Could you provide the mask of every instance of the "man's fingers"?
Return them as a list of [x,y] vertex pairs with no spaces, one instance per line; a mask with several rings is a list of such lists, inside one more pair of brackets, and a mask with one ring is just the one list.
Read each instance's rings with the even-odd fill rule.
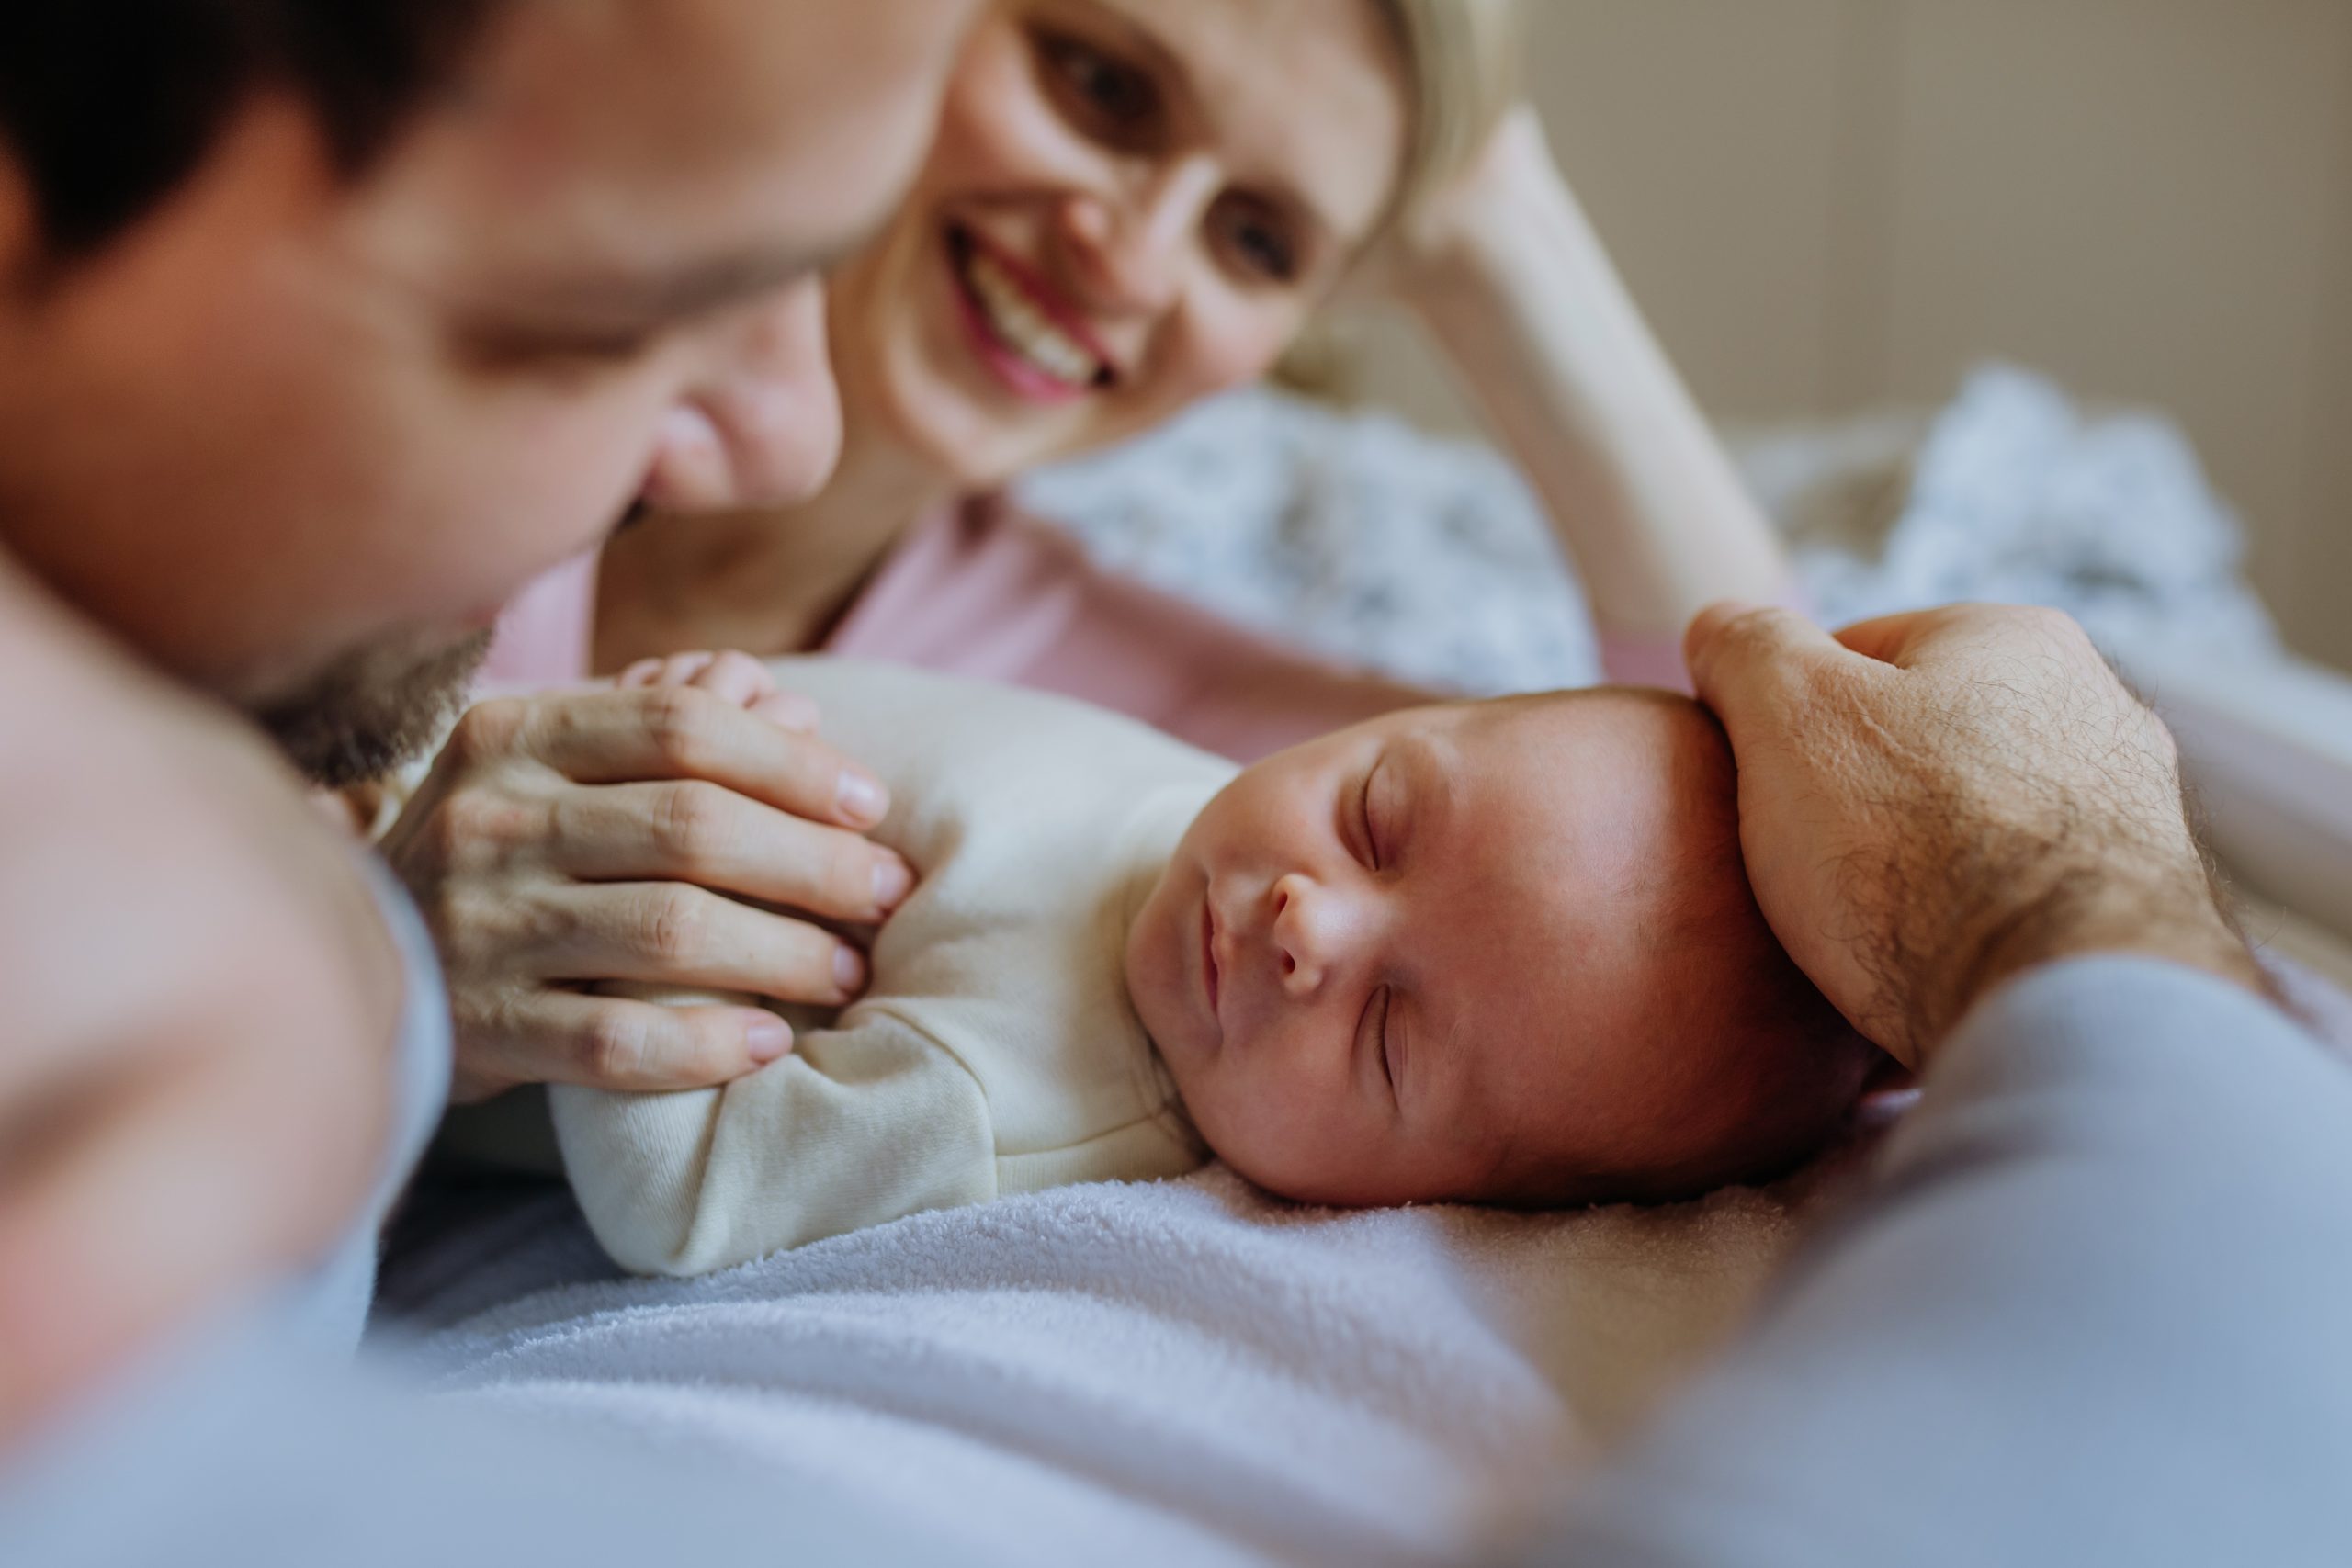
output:
[[1834,635],[1838,643],[1854,652],[1887,665],[1902,666],[1927,629],[1922,624],[1923,616],[1917,614],[1899,614],[1873,618],[1838,629]]
[[550,976],[741,993],[781,1002],[842,1006],[864,992],[868,976],[866,958],[857,948],[820,928],[680,883],[650,883],[573,888],[564,897],[563,933],[533,956],[533,967]]
[[786,814],[717,784],[693,782],[615,785],[574,792],[557,805],[556,864],[565,874],[590,883],[679,881],[847,923],[876,924],[895,910],[915,886],[912,871],[898,854],[856,834]]
[[657,1093],[723,1086],[788,1055],[794,1043],[789,1025],[771,1012],[734,1005],[666,1006],[637,999],[548,991],[533,1010],[526,1038],[510,1043],[510,1052],[529,1057],[514,1065],[527,1080],[570,1083],[619,1092]]
[[1986,611],[1977,606],[1962,605],[1894,614],[1867,620],[1838,630],[1835,635],[1838,644],[1878,662],[1903,668],[1912,668],[1925,650],[1955,629],[1973,628],[1971,635],[1983,636],[1987,614],[1996,616],[1996,624],[2005,624],[2008,617],[2029,618],[2039,613],[2030,611]]
[[878,780],[820,740],[796,733],[706,691],[687,687],[591,693],[541,701],[519,722],[498,704],[483,705],[459,724],[452,747],[491,748],[517,747],[577,783],[591,784],[700,780],[716,784],[797,817],[865,831],[888,814],[889,795]]
[[1841,645],[1877,661],[1906,669],[1919,669],[1941,656],[2007,644],[2021,647],[2037,640],[2078,654],[2089,651],[2090,645],[2079,624],[2062,611],[2034,606],[1962,604],[1878,617],[1839,630],[1835,637]]
[[1706,608],[1693,622],[1685,638],[1685,655],[1697,694],[1732,731],[1736,746],[1740,719],[1748,715],[1772,711],[1808,666],[1848,657],[1826,633],[1792,611],[1724,602]]

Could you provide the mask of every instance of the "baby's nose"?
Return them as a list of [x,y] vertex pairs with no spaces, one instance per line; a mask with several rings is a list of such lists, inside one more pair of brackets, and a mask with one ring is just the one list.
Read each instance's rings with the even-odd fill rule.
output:
[[1355,924],[1342,898],[1309,878],[1294,873],[1276,881],[1270,894],[1273,908],[1272,942],[1279,982],[1286,995],[1296,1000],[1309,999],[1332,979],[1334,972],[1344,964]]

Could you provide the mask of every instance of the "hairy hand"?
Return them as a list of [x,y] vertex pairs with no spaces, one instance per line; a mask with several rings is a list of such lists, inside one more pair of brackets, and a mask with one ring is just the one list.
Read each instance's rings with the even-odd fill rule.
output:
[[2224,914],[2185,806],[2176,749],[2163,723],[2120,682],[2075,622],[2053,611],[1965,606],[1876,620],[1829,637],[1787,613],[1717,605],[1691,626],[1687,649],[1701,694],[1724,722],[1739,762],[1743,845],[1761,907],[1791,953],[1860,1030],[1915,1067],[1976,1000],[2003,980],[2041,963],[2105,950],[2176,959],[2258,987],[2259,974]]
[[777,690],[764,667],[741,654],[700,654],[639,666],[614,689],[488,702],[469,713],[383,844],[384,854],[414,894],[444,956],[457,1033],[457,1098],[475,1101],[526,1083],[568,1082],[619,1090],[659,1091],[726,1083],[783,1055],[792,1036],[775,1013],[747,1006],[655,1007],[621,991],[644,986],[838,1007],[865,989],[866,959],[830,926],[866,926],[883,920],[912,889],[914,874],[896,854],[864,837],[888,809],[883,786],[817,738],[814,704]]

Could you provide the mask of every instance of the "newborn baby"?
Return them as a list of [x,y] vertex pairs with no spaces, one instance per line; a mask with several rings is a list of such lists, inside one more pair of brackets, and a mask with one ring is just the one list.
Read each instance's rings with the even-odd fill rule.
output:
[[1241,773],[1122,718],[1040,694],[837,660],[791,661],[781,679],[821,703],[830,736],[888,783],[896,804],[877,836],[923,872],[923,885],[876,938],[871,992],[824,1027],[802,1028],[795,1054],[723,1089],[641,1097],[558,1087],[550,1098],[565,1166],[597,1235],[620,1263],[646,1272],[696,1273],[920,1211],[1071,1182],[1181,1175],[1215,1156],[1276,1194],[1340,1206],[1449,1201],[1533,1206],[1670,1199],[1783,1170],[1822,1144],[1856,1097],[1873,1055],[1785,958],[1753,904],[1738,852],[1732,761],[1715,723],[1694,703],[1660,693],[1607,690],[1413,709],[1307,744]]

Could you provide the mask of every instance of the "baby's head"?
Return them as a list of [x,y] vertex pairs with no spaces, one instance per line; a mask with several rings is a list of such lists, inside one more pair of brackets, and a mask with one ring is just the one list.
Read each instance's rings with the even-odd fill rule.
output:
[[1224,1160],[1264,1188],[1303,1201],[1353,1206],[1442,1200],[1532,1205],[1674,1198],[1780,1171],[1824,1143],[1857,1095],[1874,1055],[1785,956],[1755,906],[1739,852],[1734,765],[1720,728],[1697,704],[1661,693],[1606,690],[1410,710],[1272,757],[1243,773],[1193,823],[1131,933],[1125,966],[1132,997],[1203,1136]]

